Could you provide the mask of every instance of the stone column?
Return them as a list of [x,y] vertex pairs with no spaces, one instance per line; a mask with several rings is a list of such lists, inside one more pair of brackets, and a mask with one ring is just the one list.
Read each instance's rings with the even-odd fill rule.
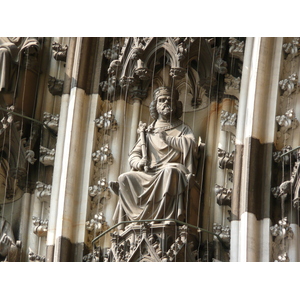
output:
[[46,261],[53,261],[55,241],[56,228],[57,212],[58,200],[60,185],[60,179],[62,170],[63,162],[63,155],[65,151],[67,151],[64,147],[64,143],[66,131],[68,111],[68,107],[70,95],[69,93],[71,86],[72,71],[73,67],[76,44],[77,40],[76,38],[72,38],[70,42],[67,59],[66,66],[66,70],[64,86],[64,91],[61,99],[60,120],[58,129],[58,133],[54,166],[53,174],[52,189],[50,205],[50,216],[48,226],[47,244],[47,248]]
[[232,203],[231,242],[231,261],[270,261],[271,240],[270,231],[270,198],[272,157],[275,127],[276,106],[273,99],[277,99],[279,75],[280,70],[282,38],[247,38],[246,44],[241,91],[239,105],[239,114],[237,126],[236,149]]

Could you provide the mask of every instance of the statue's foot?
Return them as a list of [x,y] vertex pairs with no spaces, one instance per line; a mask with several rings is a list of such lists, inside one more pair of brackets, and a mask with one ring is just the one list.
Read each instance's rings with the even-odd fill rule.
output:
[[110,189],[117,195],[119,195],[119,183],[116,181],[110,181],[109,184]]

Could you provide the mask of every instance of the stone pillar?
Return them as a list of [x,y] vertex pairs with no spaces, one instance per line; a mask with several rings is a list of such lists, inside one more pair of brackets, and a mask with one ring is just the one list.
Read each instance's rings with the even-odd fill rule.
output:
[[47,248],[46,261],[53,261],[54,250],[56,229],[57,211],[59,193],[60,183],[60,178],[62,170],[63,162],[63,155],[66,150],[64,147],[65,134],[67,122],[68,111],[69,97],[70,99],[69,91],[71,87],[71,81],[75,50],[77,39],[73,37],[70,42],[67,59],[66,66],[66,71],[64,87],[64,92],[61,99],[60,120],[58,129],[58,133],[54,166],[53,174],[52,189],[50,205],[50,215],[48,227],[47,244]]
[[279,75],[280,71],[282,38],[247,38],[244,58],[242,84],[240,97],[236,139],[236,152],[234,170],[234,190],[232,198],[231,247],[231,261],[269,261],[271,248],[270,223],[270,200],[272,157],[275,127],[276,106],[273,99],[277,99]]

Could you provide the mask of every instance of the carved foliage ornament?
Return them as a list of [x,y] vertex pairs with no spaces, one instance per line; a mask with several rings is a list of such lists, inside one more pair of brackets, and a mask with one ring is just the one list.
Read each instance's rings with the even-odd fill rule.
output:
[[108,144],[106,144],[98,150],[97,150],[92,154],[92,158],[95,163],[106,164],[112,164],[113,162],[113,156],[110,149],[109,148]]
[[285,96],[289,96],[296,91],[296,90],[298,86],[298,75],[295,73],[294,73],[291,75],[286,79],[280,80],[279,82],[279,86],[283,92],[284,97]]
[[288,254],[288,240],[293,239],[294,234],[291,227],[289,226],[289,222],[287,221],[287,217],[285,217],[273,226],[270,227],[270,229],[271,233],[274,238],[273,247],[273,255],[274,261],[279,262],[287,262],[289,261]]
[[229,132],[235,135],[236,133],[237,118],[237,114],[235,113],[230,113],[224,110],[222,110],[221,113],[221,130]]
[[244,41],[240,41],[237,39],[233,37],[230,37],[229,40],[230,49],[229,47],[229,53],[233,58],[237,58],[243,61],[244,53]]
[[66,62],[67,53],[68,49],[68,47],[67,45],[63,46],[60,44],[56,42],[53,42],[52,44],[53,56],[55,60],[60,61]]
[[231,206],[231,200],[232,190],[231,188],[229,189],[223,187],[217,184],[215,186],[215,191],[218,205],[226,205]]
[[109,110],[109,111],[105,113],[97,119],[94,120],[95,123],[98,128],[108,130],[116,130],[117,128],[117,121],[115,120],[115,116],[113,115],[112,110]]
[[285,53],[289,55],[290,55],[291,59],[299,55],[300,44],[299,42],[300,38],[298,37],[294,37],[296,38],[293,38],[292,42],[287,43],[283,44],[283,48]]

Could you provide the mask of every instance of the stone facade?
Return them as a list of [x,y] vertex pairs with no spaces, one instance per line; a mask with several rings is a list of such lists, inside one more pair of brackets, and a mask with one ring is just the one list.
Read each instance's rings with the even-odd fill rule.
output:
[[[300,206],[299,195],[300,125],[299,76],[299,38],[212,38],[154,37],[88,38],[0,38],[0,45],[0,131],[1,159],[0,214],[0,261],[48,262],[175,261],[211,262],[222,261],[300,262],[298,210]],[[189,179],[189,188],[184,189],[185,218],[130,219],[126,214],[116,219],[114,214],[119,203],[118,189],[111,183],[117,182],[120,175],[130,171],[128,155],[140,137],[139,124],[145,124],[145,137],[154,118],[149,111],[155,90],[160,87],[169,87],[177,93],[182,112],[180,119],[193,131],[196,147],[194,158],[198,161]]]

